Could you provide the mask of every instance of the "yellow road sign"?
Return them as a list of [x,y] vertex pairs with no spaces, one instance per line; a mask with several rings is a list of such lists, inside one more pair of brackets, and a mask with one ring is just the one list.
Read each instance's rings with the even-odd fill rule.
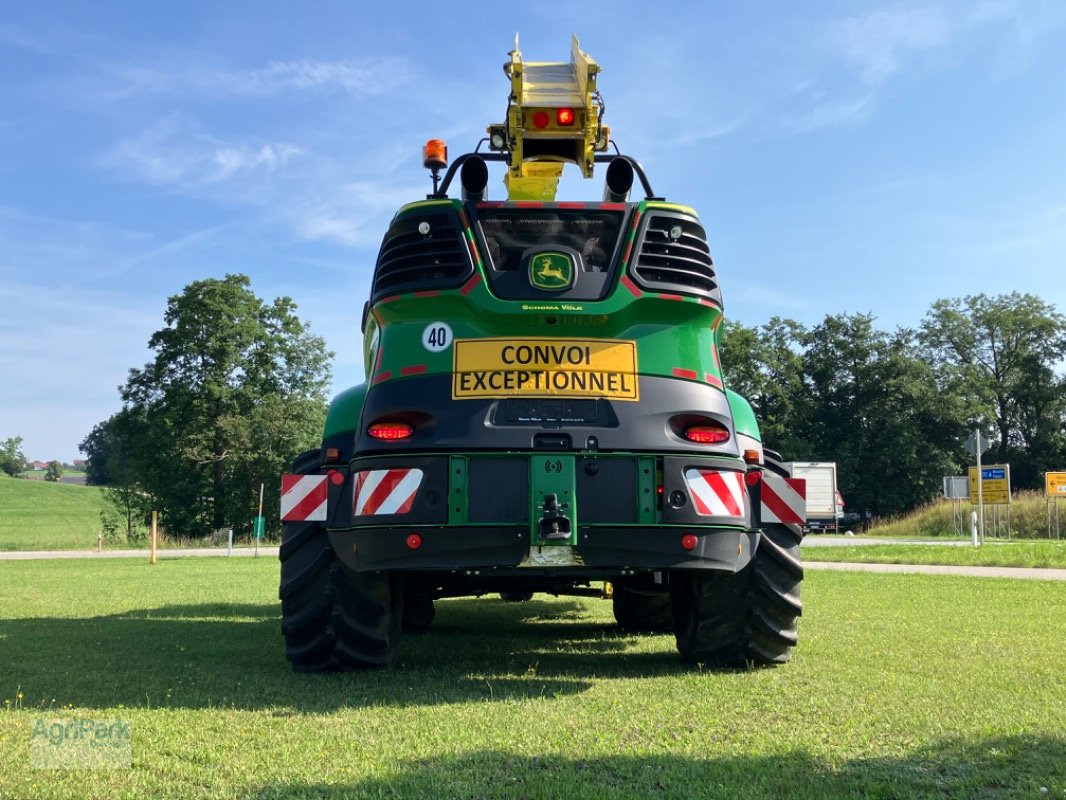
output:
[[[983,501],[985,505],[1006,504],[1011,503],[1010,484],[1010,470],[1009,465],[982,465],[982,489]],[[970,502],[974,505],[978,504],[977,467],[969,467]]]
[[1062,497],[1066,498],[1066,472],[1045,472],[1046,488],[1046,495],[1049,497]]

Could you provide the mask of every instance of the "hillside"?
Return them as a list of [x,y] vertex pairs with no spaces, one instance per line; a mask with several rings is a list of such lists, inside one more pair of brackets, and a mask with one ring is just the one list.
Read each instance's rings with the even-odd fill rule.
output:
[[90,549],[96,546],[97,534],[101,531],[100,512],[104,504],[100,488],[32,480],[25,480],[0,476],[0,550],[77,549]]

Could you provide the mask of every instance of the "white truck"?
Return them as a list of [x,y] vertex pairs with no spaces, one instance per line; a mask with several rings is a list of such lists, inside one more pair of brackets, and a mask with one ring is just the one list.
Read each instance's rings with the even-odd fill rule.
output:
[[793,478],[802,478],[806,480],[806,500],[807,516],[806,529],[811,532],[836,532],[838,528],[838,521],[843,512],[837,487],[837,475],[835,462],[789,462],[784,464]]

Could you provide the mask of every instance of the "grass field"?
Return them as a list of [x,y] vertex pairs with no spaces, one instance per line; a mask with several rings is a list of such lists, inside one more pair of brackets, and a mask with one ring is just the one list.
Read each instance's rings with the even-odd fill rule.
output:
[[[785,667],[750,671],[710,671],[679,665],[671,637],[622,635],[613,626],[608,602],[564,599],[508,604],[490,599],[442,601],[431,633],[404,641],[399,666],[393,671],[324,676],[294,675],[283,658],[276,599],[277,565],[273,560],[188,559],[149,564],[122,561],[0,562],[0,798],[152,797],[271,798],[383,797],[394,798],[1020,798],[1066,798],[1066,583],[812,572],[804,585],[806,606],[795,660]],[[29,738],[34,719],[67,716],[129,721],[133,737],[133,769],[87,772],[38,770],[29,765]]]
[[99,488],[34,480],[22,480],[0,475],[0,550],[86,549],[95,548],[98,534],[101,530],[100,513],[103,506],[103,499]]
[[804,559],[812,561],[979,566],[1042,568],[1066,568],[1066,540],[1054,541],[987,541],[979,547],[942,545],[872,544],[843,547],[808,547],[803,550]]

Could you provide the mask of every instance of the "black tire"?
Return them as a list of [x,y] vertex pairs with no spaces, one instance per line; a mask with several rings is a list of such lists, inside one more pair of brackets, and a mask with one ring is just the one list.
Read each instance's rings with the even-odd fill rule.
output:
[[[797,621],[802,612],[800,587],[804,574],[799,551],[802,532],[781,524],[764,524],[758,548],[750,564],[738,574],[710,572],[676,572],[671,575],[671,596],[675,632],[678,650],[686,661],[736,666],[752,663],[763,665],[787,663],[790,659],[792,647],[797,644]],[[783,474],[781,466],[768,460],[767,469]]]
[[531,600],[533,596],[534,592],[521,592],[514,591],[510,592],[501,592],[500,595],[501,600],[508,602],[526,602]]
[[[335,555],[324,526],[315,522],[293,522],[284,524],[280,549],[281,577],[279,592],[282,609],[282,630],[286,643],[286,655],[297,672],[319,672],[390,666],[395,663],[400,635],[403,605],[402,580],[386,573],[355,573],[346,568]],[[316,472],[318,451],[312,451],[295,460],[294,472],[305,474]]]
[[435,618],[435,608],[432,596],[425,592],[416,592],[405,586],[404,595],[404,604],[402,630],[406,634],[422,634],[427,632]]
[[625,631],[635,633],[659,633],[670,632],[674,629],[671,608],[671,599],[668,592],[644,592],[616,586],[612,600],[614,616],[620,628]]

